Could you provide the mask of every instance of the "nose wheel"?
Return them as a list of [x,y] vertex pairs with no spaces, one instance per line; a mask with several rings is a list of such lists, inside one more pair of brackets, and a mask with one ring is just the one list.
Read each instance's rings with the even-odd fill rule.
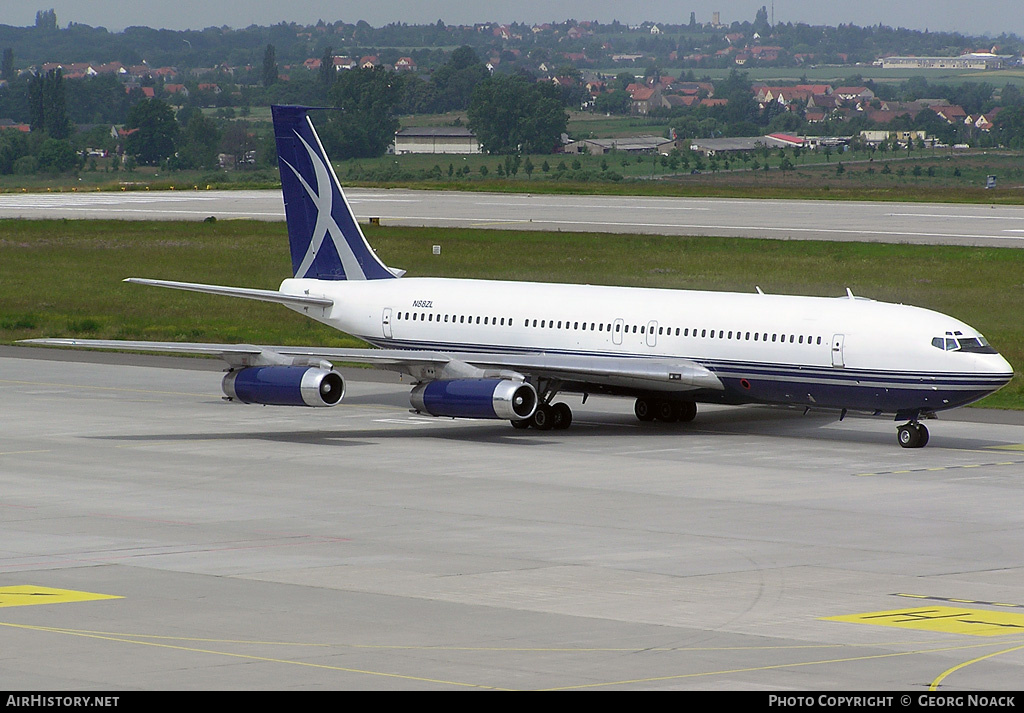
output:
[[923,424],[916,422],[911,422],[898,427],[897,436],[899,444],[905,448],[919,448],[923,447],[928,443],[929,437],[929,433],[927,429]]

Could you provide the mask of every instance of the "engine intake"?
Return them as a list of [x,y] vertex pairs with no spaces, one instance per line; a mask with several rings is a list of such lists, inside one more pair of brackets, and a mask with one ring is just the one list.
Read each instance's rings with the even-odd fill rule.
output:
[[242,402],[269,405],[324,407],[336,406],[342,399],[345,392],[344,378],[337,371],[305,366],[262,366],[245,368],[227,372],[222,383],[223,391],[228,397]]
[[416,386],[411,393],[410,400],[415,410],[437,416],[490,419],[521,420],[532,416],[538,404],[537,392],[529,383],[506,379],[460,379],[456,380],[437,380]]

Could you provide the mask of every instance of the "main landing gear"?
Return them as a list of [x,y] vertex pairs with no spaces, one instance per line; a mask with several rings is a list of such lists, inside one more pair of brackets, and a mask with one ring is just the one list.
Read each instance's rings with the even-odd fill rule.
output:
[[645,398],[638,398],[635,403],[634,412],[638,420],[646,422],[656,420],[667,422],[688,422],[695,419],[697,412],[696,402],[688,401],[660,400],[652,400]]
[[905,448],[919,448],[923,447],[928,443],[929,437],[929,433],[926,427],[922,424],[916,421],[912,421],[898,427],[897,434],[899,444]]
[[533,415],[529,419],[511,420],[513,427],[520,429],[526,429],[532,427],[538,430],[563,430],[569,428],[572,422],[572,412],[570,407],[562,401],[554,404],[542,403],[538,405]]
[[[687,422],[694,420],[697,413],[697,404],[692,401],[662,400],[641,397],[636,400],[634,408],[635,415],[640,421]],[[573,419],[571,408],[564,402],[553,403],[542,401],[530,418],[511,421],[512,426],[517,429],[534,428],[538,430],[563,430],[569,428]]]

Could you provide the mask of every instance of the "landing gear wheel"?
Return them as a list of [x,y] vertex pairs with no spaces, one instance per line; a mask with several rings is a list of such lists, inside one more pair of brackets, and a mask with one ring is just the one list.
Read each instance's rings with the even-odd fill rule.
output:
[[919,448],[926,446],[929,440],[929,433],[928,429],[923,424],[919,423],[916,426],[919,432],[920,436],[920,441],[918,445]]
[[679,408],[677,403],[672,401],[659,401],[654,404],[655,417],[660,421],[667,422],[674,422],[678,420],[679,416]]
[[908,423],[898,427],[898,441],[902,448],[920,448],[927,444],[929,437],[928,429],[923,425],[919,423]]
[[679,415],[678,420],[682,422],[689,422],[693,421],[697,414],[697,406],[695,402],[689,401],[684,401],[679,403]]
[[554,427],[556,418],[554,413],[552,407],[546,404],[539,404],[530,420],[532,426],[538,430],[549,430]]
[[559,402],[550,407],[554,415],[554,422],[553,429],[560,430],[568,429],[572,422],[573,418],[571,408],[563,402]]
[[637,419],[645,422],[654,420],[654,413],[651,402],[643,398],[638,398],[635,403],[634,410]]
[[531,419],[518,419],[516,420],[511,420],[512,426],[517,429],[528,429],[531,424]]

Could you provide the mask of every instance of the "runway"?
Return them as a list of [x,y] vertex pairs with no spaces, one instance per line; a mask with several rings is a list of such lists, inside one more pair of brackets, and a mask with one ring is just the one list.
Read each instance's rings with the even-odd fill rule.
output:
[[[668,198],[621,196],[504,194],[347,188],[346,193],[359,221],[377,218],[386,225],[575,231],[858,241],[1010,247],[1024,247],[1024,206],[785,200]],[[181,190],[84,193],[0,194],[0,218],[79,218],[200,220],[212,216],[221,219],[284,220],[283,202],[279,191],[219,191]]]
[[1,347],[0,357],[0,635],[3,639],[2,679],[7,690],[621,689],[994,691],[1019,689],[1024,673],[1024,430],[1019,414],[963,411],[930,423],[931,443],[918,451],[898,448],[893,423],[884,419],[832,419],[764,408],[704,408],[693,424],[639,424],[627,399],[571,400],[576,417],[570,431],[516,431],[507,423],[424,418],[408,412],[408,386],[388,374],[351,370],[347,400],[336,409],[253,407],[221,401],[216,362]]

